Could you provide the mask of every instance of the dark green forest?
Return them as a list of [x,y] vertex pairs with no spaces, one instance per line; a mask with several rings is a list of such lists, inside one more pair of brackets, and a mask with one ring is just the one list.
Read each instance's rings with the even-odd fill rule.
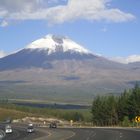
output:
[[121,95],[122,96],[116,96],[112,95],[108,96],[97,96],[94,100],[92,106],[92,120],[94,125],[101,126],[114,126],[118,125],[125,126],[136,125],[135,121],[135,117],[138,116],[140,116],[140,88],[138,84],[136,84],[134,88],[129,90],[125,90]]

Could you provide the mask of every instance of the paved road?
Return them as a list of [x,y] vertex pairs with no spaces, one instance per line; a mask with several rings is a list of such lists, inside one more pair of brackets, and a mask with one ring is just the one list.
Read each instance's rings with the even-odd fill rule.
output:
[[111,128],[99,128],[81,129],[55,129],[41,128],[37,129],[35,133],[29,134],[27,133],[25,128],[21,128],[16,127],[14,130],[13,134],[10,134],[6,136],[3,140],[47,140],[45,139],[50,140],[140,140],[140,129],[121,129],[115,128],[117,129]]
[[20,125],[16,126],[14,125],[12,126],[13,130],[13,133],[9,134],[5,134],[7,135],[2,139],[5,140],[47,140],[45,139],[50,140],[64,140],[69,138],[75,134],[73,131],[61,129],[57,129],[41,128],[35,128],[35,132],[33,133],[27,133],[26,131],[26,127],[24,126],[18,126]]
[[66,140],[140,140],[140,130],[138,129],[116,129],[100,128],[94,128],[92,129],[73,129],[74,133],[75,131],[75,136],[69,139]]
[[30,134],[26,132],[26,129],[22,128],[14,128],[13,131],[14,132],[10,134],[6,134],[5,138],[2,140],[33,140],[37,138],[39,138],[45,135],[48,135],[44,133],[36,130],[34,133],[30,133]]

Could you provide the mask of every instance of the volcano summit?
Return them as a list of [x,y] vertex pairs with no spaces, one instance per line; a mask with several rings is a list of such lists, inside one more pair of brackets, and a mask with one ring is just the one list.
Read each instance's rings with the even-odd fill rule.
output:
[[140,81],[140,68],[135,65],[123,64],[111,61],[103,57],[97,55],[86,49],[80,45],[76,43],[67,37],[52,35],[48,35],[31,43],[24,48],[9,55],[0,59],[0,75],[1,97],[5,97],[5,95],[10,98],[18,98],[47,100],[52,101],[59,102],[87,103],[91,101],[96,94],[114,93],[118,94],[125,89],[132,87],[135,81]]
[[90,59],[96,57],[95,55],[94,55],[89,51],[88,50],[69,39],[70,38],[60,36],[52,35],[48,35],[43,38],[37,40],[31,43],[24,48],[19,51],[3,58],[4,59],[0,59],[0,70],[4,70],[22,68],[40,67],[43,68],[51,68],[51,66],[50,61],[59,60],[68,60],[73,59],[77,60],[86,59]]

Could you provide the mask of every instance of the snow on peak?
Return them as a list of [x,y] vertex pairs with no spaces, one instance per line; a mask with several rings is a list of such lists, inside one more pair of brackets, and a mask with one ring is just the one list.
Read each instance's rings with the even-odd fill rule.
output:
[[67,37],[63,36],[52,35],[48,35],[43,38],[37,40],[33,42],[26,47],[26,49],[32,49],[47,50],[48,52],[48,54],[54,53],[59,51],[64,52],[74,52],[84,54],[91,54],[91,52],[86,49],[73,41]]

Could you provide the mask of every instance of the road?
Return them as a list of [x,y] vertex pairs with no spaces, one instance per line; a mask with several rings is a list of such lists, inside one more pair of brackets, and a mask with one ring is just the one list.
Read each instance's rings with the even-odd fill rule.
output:
[[[74,133],[75,135],[75,133],[69,130],[60,129],[56,129],[42,128],[35,128],[35,132],[31,133],[27,133],[26,128],[27,130],[27,125],[26,127],[22,125],[21,126],[19,125],[12,125],[13,131],[14,132],[10,134],[6,134],[6,136],[2,139],[5,140],[47,140],[45,139],[50,140],[60,140],[60,139],[62,140],[70,138]],[[2,130],[2,127],[1,128]]]
[[95,128],[91,129],[74,129],[73,131],[75,132],[75,136],[67,140],[139,140],[140,138],[140,130],[138,129],[116,129],[112,128],[114,129],[104,128]]
[[122,129],[116,128],[93,128],[81,129],[83,128],[77,129],[70,128],[64,129],[56,129],[40,128],[36,129],[36,132],[31,134],[28,134],[24,128],[19,128],[15,127],[14,130],[13,134],[9,134],[2,140],[47,140],[45,139],[50,140],[140,140],[140,129],[126,129],[120,128]]
[[38,130],[37,129],[34,133],[28,134],[30,133],[27,133],[25,128],[17,127],[19,128],[15,127],[14,126],[13,133],[9,134],[6,134],[5,138],[2,140],[33,140],[37,138],[39,138],[45,135],[47,136],[47,132],[46,134]]

